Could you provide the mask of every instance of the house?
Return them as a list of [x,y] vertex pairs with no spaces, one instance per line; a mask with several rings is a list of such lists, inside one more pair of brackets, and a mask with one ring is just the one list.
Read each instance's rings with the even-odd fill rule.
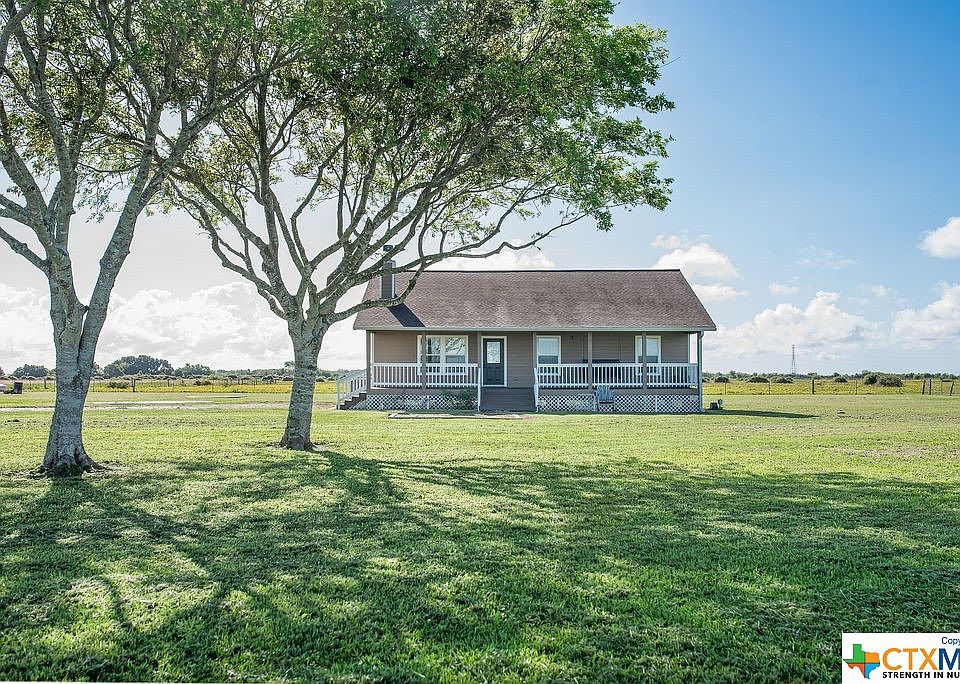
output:
[[[466,409],[524,411],[702,412],[702,334],[717,327],[680,270],[433,271],[423,272],[401,306],[367,308],[358,314],[354,327],[366,332],[366,368],[338,378],[338,407],[345,409]],[[408,284],[411,273],[381,276],[367,284],[364,300],[391,299]]]

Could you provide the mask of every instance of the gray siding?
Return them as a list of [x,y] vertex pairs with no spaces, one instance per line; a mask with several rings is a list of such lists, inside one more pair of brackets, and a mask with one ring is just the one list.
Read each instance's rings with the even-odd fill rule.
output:
[[[374,333],[374,363],[412,363],[417,361],[418,354],[417,349],[419,332],[411,331],[379,331]],[[475,333],[446,332],[436,332],[430,331],[429,335],[466,335],[468,350],[468,363],[476,363],[478,355],[477,344],[477,337]]]
[[533,333],[524,332],[522,333],[506,333],[507,358],[506,379],[506,387],[522,388],[533,387],[534,352]]

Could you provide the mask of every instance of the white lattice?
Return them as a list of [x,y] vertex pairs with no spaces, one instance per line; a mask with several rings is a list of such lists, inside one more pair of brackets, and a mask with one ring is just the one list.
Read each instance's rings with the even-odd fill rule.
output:
[[616,395],[614,399],[614,408],[616,412],[631,413],[692,413],[699,412],[699,398],[695,395]]
[[471,399],[469,407],[464,406],[462,399],[452,394],[437,394],[421,395],[399,394],[372,394],[350,407],[351,410],[461,410],[476,410],[476,399]]
[[593,394],[558,395],[554,394],[540,395],[540,403],[538,409],[541,412],[593,412],[595,409],[595,398]]
[[614,404],[596,404],[593,394],[581,394],[559,395],[549,394],[540,396],[540,403],[538,408],[539,412],[589,412],[644,413],[695,413],[700,411],[698,396],[694,395],[652,395],[614,394]]

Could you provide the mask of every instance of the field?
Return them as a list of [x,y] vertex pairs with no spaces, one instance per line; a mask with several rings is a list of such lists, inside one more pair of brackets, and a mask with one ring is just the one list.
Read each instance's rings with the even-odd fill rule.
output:
[[[797,379],[791,383],[753,383],[742,380],[726,383],[704,382],[704,394],[712,396],[769,394],[778,395],[826,394],[831,395],[890,395],[923,394],[923,380],[915,379],[903,379],[903,387],[885,387],[878,384],[864,385],[861,380],[852,378],[844,383],[837,383],[831,378],[818,378],[813,383],[809,379]],[[960,396],[960,381],[933,379],[932,394],[937,395],[950,396],[952,386],[954,396]],[[928,381],[926,393],[931,393],[931,386]]]
[[549,680],[553,681],[720,680],[814,681],[839,679],[841,631],[960,631],[960,398],[936,396],[729,396],[723,413],[688,416],[530,416],[521,420],[389,419],[385,414],[317,410],[315,435],[322,452],[297,456],[271,447],[282,429],[283,395],[224,396],[211,405],[101,405],[87,413],[88,449],[114,470],[108,475],[61,481],[31,479],[25,472],[37,465],[50,413],[26,406],[40,392],[0,399],[0,664],[0,678],[132,680]]

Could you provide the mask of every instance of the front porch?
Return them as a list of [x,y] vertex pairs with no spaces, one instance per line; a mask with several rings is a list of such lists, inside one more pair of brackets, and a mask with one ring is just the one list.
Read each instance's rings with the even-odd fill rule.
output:
[[[586,363],[538,364],[533,369],[530,386],[508,388],[500,384],[485,385],[482,364],[450,364],[381,363],[370,364],[369,371],[355,371],[338,378],[337,407],[353,408],[362,394],[362,401],[373,395],[380,398],[367,403],[388,408],[512,410],[555,411],[592,411],[607,410],[637,412],[660,412],[661,408],[675,412],[688,412],[693,405],[691,400],[699,397],[699,363]],[[598,395],[597,388],[609,389],[609,397],[603,391]],[[673,397],[692,397],[683,401]]]
[[[701,397],[701,334],[682,331],[570,331],[564,332],[436,331],[367,331],[367,364],[364,369],[341,375],[337,384],[337,403],[339,408],[419,408],[539,411],[621,410],[642,412],[660,410],[661,403],[656,397]],[[702,410],[696,401],[668,399],[662,405],[686,412]],[[696,349],[696,362],[690,359]],[[654,399],[636,399],[645,395]]]

